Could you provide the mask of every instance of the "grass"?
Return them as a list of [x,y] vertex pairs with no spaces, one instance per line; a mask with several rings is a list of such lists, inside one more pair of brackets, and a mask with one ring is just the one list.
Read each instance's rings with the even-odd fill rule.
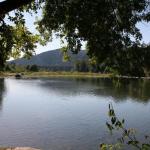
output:
[[[31,78],[46,77],[71,77],[86,78],[107,78],[111,77],[111,74],[103,74],[99,73],[83,72],[61,72],[63,71],[51,72],[40,71],[38,72],[21,72],[25,75],[22,76],[25,78]],[[16,74],[17,73],[5,72],[1,72],[0,75],[0,77],[14,77]]]

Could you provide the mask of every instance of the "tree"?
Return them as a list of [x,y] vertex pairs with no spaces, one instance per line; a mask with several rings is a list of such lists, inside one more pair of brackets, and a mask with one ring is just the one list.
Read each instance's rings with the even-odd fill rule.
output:
[[39,70],[37,66],[38,65],[31,65],[29,70],[35,72],[37,72]]
[[[137,23],[144,20],[149,22],[149,13],[148,11],[149,1],[143,0],[119,1],[121,0],[92,0],[94,1],[84,0],[71,1],[69,0],[56,2],[55,0],[51,1],[47,1],[44,8],[43,18],[38,22],[40,32],[45,34],[47,37],[47,31],[51,36],[52,31],[56,31],[60,33],[59,36],[65,38],[68,43],[67,49],[71,50],[74,53],[78,53],[81,47],[81,41],[87,41],[87,53],[91,59],[95,59],[97,62],[97,64],[105,63],[106,65],[118,70],[121,75],[125,73],[122,68],[127,68],[129,73],[130,68],[128,69],[127,65],[122,65],[119,58],[124,58],[125,62],[127,62],[127,56],[129,51],[133,52],[132,54],[136,53],[135,47],[139,48],[141,46],[140,41],[142,36],[139,30],[136,26]],[[139,71],[138,76],[144,75],[140,70]],[[141,67],[137,68],[131,69],[134,70],[141,69]],[[134,37],[134,40],[131,39],[131,36]],[[141,61],[138,57],[137,61]],[[129,75],[134,75],[133,73]],[[133,62],[133,66],[135,66]]]
[[6,14],[13,10],[17,9],[22,6],[25,5],[26,5],[32,2],[34,0],[18,0],[20,1],[16,0],[10,1],[11,0],[6,0],[1,2],[0,3],[0,16],[2,17]]
[[75,70],[81,72],[88,72],[89,70],[88,62],[84,60],[80,61],[77,61],[75,64]]
[[[23,11],[31,12],[32,10],[36,12],[41,6],[43,11],[42,18],[36,22],[37,28],[41,34],[44,40],[49,41],[52,36],[52,32],[57,32],[59,37],[66,40],[68,44],[65,50],[70,50],[75,54],[79,52],[81,48],[82,41],[87,41],[87,53],[90,58],[95,58],[98,64],[104,63],[117,70],[122,74],[119,69],[123,67],[120,63],[118,67],[115,65],[121,62],[117,59],[124,57],[124,52],[127,53],[124,58],[127,62],[127,57],[128,53],[124,51],[132,49],[132,54],[136,53],[135,47],[140,48],[141,46],[140,40],[143,38],[139,30],[136,26],[137,23],[143,21],[150,21],[150,13],[148,8],[150,4],[149,0],[130,0],[125,1],[117,0],[75,0],[77,1],[69,0],[40,0],[36,1],[28,0],[27,1],[23,0],[15,3],[10,6],[7,4],[11,4],[10,0],[5,0],[5,8],[4,3],[0,2],[0,12],[2,20],[6,14],[10,11],[14,9],[19,8],[17,13],[15,17],[9,19],[19,22],[24,25],[23,15]],[[9,54],[12,48],[16,43],[12,39],[12,45],[9,46]],[[31,39],[27,42],[32,41],[30,44],[33,46],[36,40],[31,41]],[[30,34],[26,31],[26,35]],[[25,52],[28,51],[28,45],[27,48]],[[21,42],[24,43],[25,39]],[[5,61],[6,57],[2,60]],[[16,51],[22,51],[20,49]],[[141,73],[138,75],[141,76]],[[10,29],[10,27],[7,28]]]
[[31,70],[30,69],[30,65],[27,65],[26,68],[27,71]]
[[[26,4],[32,1],[27,0],[17,1],[16,1],[5,0],[5,1],[0,2],[0,70],[3,70],[6,60],[8,60],[10,56],[11,57],[15,57],[13,58],[19,57],[21,53],[23,53],[25,57],[30,57],[34,52],[35,47],[36,49],[36,44],[39,40],[39,36],[37,35],[32,34],[25,25],[25,21],[23,11],[29,11],[30,9],[35,10],[31,7],[33,7],[33,5],[31,2],[30,6],[24,7],[24,4]],[[9,14],[8,12],[14,10],[14,14],[14,15]],[[15,10],[13,9],[19,8],[16,10]],[[8,22],[9,19],[9,24]]]

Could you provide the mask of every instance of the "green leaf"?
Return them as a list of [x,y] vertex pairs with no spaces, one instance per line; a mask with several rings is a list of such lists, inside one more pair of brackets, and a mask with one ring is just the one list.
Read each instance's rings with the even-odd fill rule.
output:
[[111,120],[112,124],[115,124],[116,120],[116,117],[112,117]]
[[122,121],[122,124],[126,123],[125,122],[124,118]]
[[130,145],[135,145],[139,144],[139,141],[128,141],[127,144]]
[[106,124],[109,130],[112,131],[112,129],[114,129],[112,125],[110,125],[107,121]]
[[107,150],[107,145],[103,143],[101,144],[100,145],[100,150]]
[[146,143],[142,144],[142,150],[150,150],[150,144],[144,144]]

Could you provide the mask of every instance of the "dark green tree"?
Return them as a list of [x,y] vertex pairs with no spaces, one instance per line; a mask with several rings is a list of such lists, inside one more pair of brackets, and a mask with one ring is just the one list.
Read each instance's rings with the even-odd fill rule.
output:
[[77,61],[75,64],[75,70],[81,72],[88,72],[89,70],[88,62],[84,60],[80,61]]
[[[135,75],[141,76],[143,75],[143,71],[141,67],[137,67],[137,65],[140,65],[141,60],[136,53],[140,47],[141,46],[140,41],[143,38],[139,30],[136,26],[137,23],[144,20],[149,22],[149,14],[148,9],[149,5],[149,1],[143,0],[130,0],[125,1],[115,0],[95,0],[91,1],[87,0],[82,0],[72,1],[68,0],[64,1],[58,1],[55,0],[51,1],[47,1],[44,6],[43,17],[38,23],[39,30],[41,33],[45,33],[46,38],[49,32],[50,36],[53,30],[60,33],[59,36],[65,38],[68,43],[67,49],[71,50],[74,53],[78,53],[81,47],[81,41],[87,41],[87,53],[91,59],[95,58],[98,64],[104,63],[120,73],[121,74],[127,74],[134,75],[134,70],[137,70]],[[131,65],[129,68],[126,65],[128,61],[128,55],[130,55]],[[123,58],[123,65],[120,60]],[[134,40],[130,39],[134,36]]]
[[30,69],[30,65],[27,65],[26,68],[27,71],[31,70]]
[[[25,11],[29,12],[33,11],[36,12],[40,8],[43,10],[42,17],[39,21],[36,22],[37,28],[40,32],[44,40],[49,41],[52,37],[52,32],[57,32],[59,37],[66,40],[68,44],[65,50],[71,50],[75,55],[81,48],[81,41],[87,41],[87,53],[91,59],[95,59],[98,65],[102,63],[105,64],[113,69],[118,71],[118,73],[123,74],[127,74],[134,75],[133,70],[138,70],[137,72],[138,76],[142,76],[144,74],[143,67],[136,67],[136,65],[140,65],[143,60],[136,54],[141,47],[141,42],[142,36],[136,24],[143,21],[150,21],[150,13],[149,9],[150,5],[150,0],[125,0],[127,1],[119,0],[57,0],[40,0],[36,1],[32,0],[13,1],[13,3],[9,0],[5,0],[4,2],[0,2],[0,12],[1,20],[3,20],[11,10],[17,9],[17,12],[13,18],[10,14],[8,18],[15,23],[15,25],[21,24],[25,32],[26,38],[21,37],[18,39],[22,39],[19,43],[12,37],[19,37],[17,36],[12,36],[12,33],[9,37],[12,44],[4,44],[3,51],[5,57],[1,59],[1,67],[12,50],[13,45],[20,45],[15,53],[15,54],[21,51],[25,52],[25,54],[32,54],[37,38],[33,35],[24,27],[24,23],[23,12]],[[7,25],[8,30],[12,29],[13,35],[17,35],[17,31],[22,30],[20,29],[16,31]],[[131,60],[130,67],[126,66],[129,58]],[[3,34],[4,41],[9,38],[4,36],[8,34]],[[1,40],[0,45],[3,45],[3,40]],[[25,46],[26,50],[22,50]],[[123,57],[123,65],[121,60]],[[131,57],[127,58],[129,54]],[[1,23],[0,29],[1,27],[3,23]],[[1,32],[4,33],[4,30]]]
[[35,72],[39,71],[38,66],[36,65],[31,65],[29,69],[31,71]]

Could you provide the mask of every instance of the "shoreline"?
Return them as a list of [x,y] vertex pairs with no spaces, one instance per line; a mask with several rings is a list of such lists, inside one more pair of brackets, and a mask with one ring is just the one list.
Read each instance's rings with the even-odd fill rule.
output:
[[84,72],[65,72],[61,71],[55,72],[48,72],[41,71],[37,72],[23,72],[19,73],[15,72],[17,73],[5,72],[0,72],[0,78],[9,78],[14,77],[14,79],[16,74],[21,74],[23,79],[27,79],[42,78],[58,78],[56,77],[65,78],[110,78],[127,79],[145,79],[149,80],[150,78],[150,77],[141,77],[129,76],[125,76],[109,74],[98,73]]
[[25,79],[32,78],[47,78],[60,77],[64,78],[62,77],[78,78],[111,78],[112,75],[110,74],[93,73],[87,72],[83,72],[85,73],[81,72],[29,72],[15,73],[3,72],[1,73],[0,74],[0,78],[15,77],[16,74],[20,74],[23,76],[21,77]]

